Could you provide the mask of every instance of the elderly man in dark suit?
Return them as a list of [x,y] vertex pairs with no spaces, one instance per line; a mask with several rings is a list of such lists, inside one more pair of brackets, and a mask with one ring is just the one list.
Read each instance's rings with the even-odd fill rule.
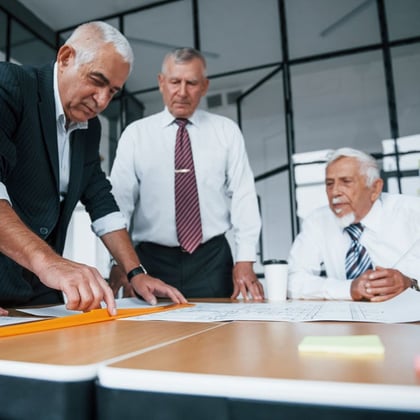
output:
[[73,262],[61,257],[65,242],[66,232],[73,210],[79,200],[84,204],[92,220],[92,227],[116,260],[128,274],[137,293],[150,303],[156,303],[156,296],[170,297],[174,302],[186,302],[178,290],[153,277],[147,276],[131,243],[122,217],[111,193],[111,187],[100,167],[99,147],[100,125],[97,115],[105,109],[113,97],[123,86],[132,68],[133,57],[131,48],[125,37],[113,27],[102,22],[90,22],[77,28],[65,44],[59,49],[55,63],[40,69],[30,68],[9,63],[0,63],[0,306],[7,307],[62,302],[62,292],[66,295],[68,309],[87,311],[99,307],[104,300],[111,314],[115,313],[115,302],[111,289],[95,268]]

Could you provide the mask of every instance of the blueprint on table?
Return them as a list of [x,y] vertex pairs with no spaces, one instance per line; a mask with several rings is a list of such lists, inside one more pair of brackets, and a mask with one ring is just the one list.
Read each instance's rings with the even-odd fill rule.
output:
[[197,303],[192,307],[137,317],[126,318],[132,320],[155,320],[201,322],[211,322],[241,320],[247,320],[300,322],[311,321],[352,321],[390,323],[413,322],[420,321],[420,293],[409,289],[400,295],[390,300],[380,303],[345,301],[315,301],[293,300],[276,303],[259,303],[238,301],[238,303]]

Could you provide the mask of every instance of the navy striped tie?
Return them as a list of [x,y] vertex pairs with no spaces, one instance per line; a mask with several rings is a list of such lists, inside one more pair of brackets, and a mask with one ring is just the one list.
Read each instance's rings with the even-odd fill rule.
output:
[[186,126],[189,121],[186,119],[176,119],[175,121],[179,126],[177,132],[175,150],[175,209],[177,233],[179,242],[182,248],[190,253],[194,252],[201,242],[202,238],[201,215],[200,217],[199,199],[197,187],[192,153],[189,135]]
[[364,229],[360,222],[356,224],[352,224],[345,228],[347,232],[352,240],[351,246],[347,252],[345,264],[346,274],[347,279],[354,279],[358,277],[366,271],[373,268],[373,265],[369,255],[366,249],[359,241],[359,240]]

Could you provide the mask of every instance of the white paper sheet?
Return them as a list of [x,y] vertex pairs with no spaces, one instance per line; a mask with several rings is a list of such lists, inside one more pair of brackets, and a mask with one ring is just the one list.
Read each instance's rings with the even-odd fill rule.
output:
[[297,300],[275,303],[197,303],[192,307],[153,314],[127,318],[127,320],[155,320],[201,322],[211,322],[241,320],[281,321],[294,322],[317,321],[352,321],[390,323],[413,322],[420,321],[420,293],[409,289],[400,295],[388,301],[379,303],[346,301],[304,301]]
[[[41,308],[22,308],[18,311],[23,312],[37,316],[50,317],[62,317],[82,313],[79,311],[66,310],[65,304],[61,305],[53,306]],[[116,299],[117,308],[129,308],[146,307],[150,307],[150,304],[137,298],[124,298],[120,299]],[[168,305],[168,302],[155,305],[160,306]],[[102,306],[104,308],[107,306],[103,303]]]
[[4,316],[0,316],[0,327],[3,326],[17,324],[27,322],[31,322],[41,320],[45,318],[33,317],[16,317]]

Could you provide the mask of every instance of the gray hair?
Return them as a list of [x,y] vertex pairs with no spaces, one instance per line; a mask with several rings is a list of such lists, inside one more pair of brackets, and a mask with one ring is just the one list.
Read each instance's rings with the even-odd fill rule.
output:
[[165,74],[167,61],[172,58],[174,62],[178,64],[183,63],[187,63],[195,59],[199,59],[202,63],[204,68],[204,72],[203,76],[207,78],[207,65],[206,60],[203,54],[199,51],[193,48],[187,47],[178,48],[173,50],[165,55],[164,59],[162,64],[161,73]]
[[348,157],[355,158],[358,162],[360,166],[360,170],[361,174],[365,176],[367,186],[371,187],[376,180],[380,178],[380,172],[379,167],[376,160],[370,155],[362,151],[350,148],[340,148],[330,153],[327,158],[327,167],[334,162],[343,157]]
[[76,66],[83,64],[93,62],[98,51],[104,44],[111,43],[115,49],[121,56],[125,62],[126,62],[130,65],[130,73],[133,67],[134,57],[132,49],[128,41],[121,32],[114,27],[102,21],[92,21],[78,26],[64,44],[74,47],[76,54]]

